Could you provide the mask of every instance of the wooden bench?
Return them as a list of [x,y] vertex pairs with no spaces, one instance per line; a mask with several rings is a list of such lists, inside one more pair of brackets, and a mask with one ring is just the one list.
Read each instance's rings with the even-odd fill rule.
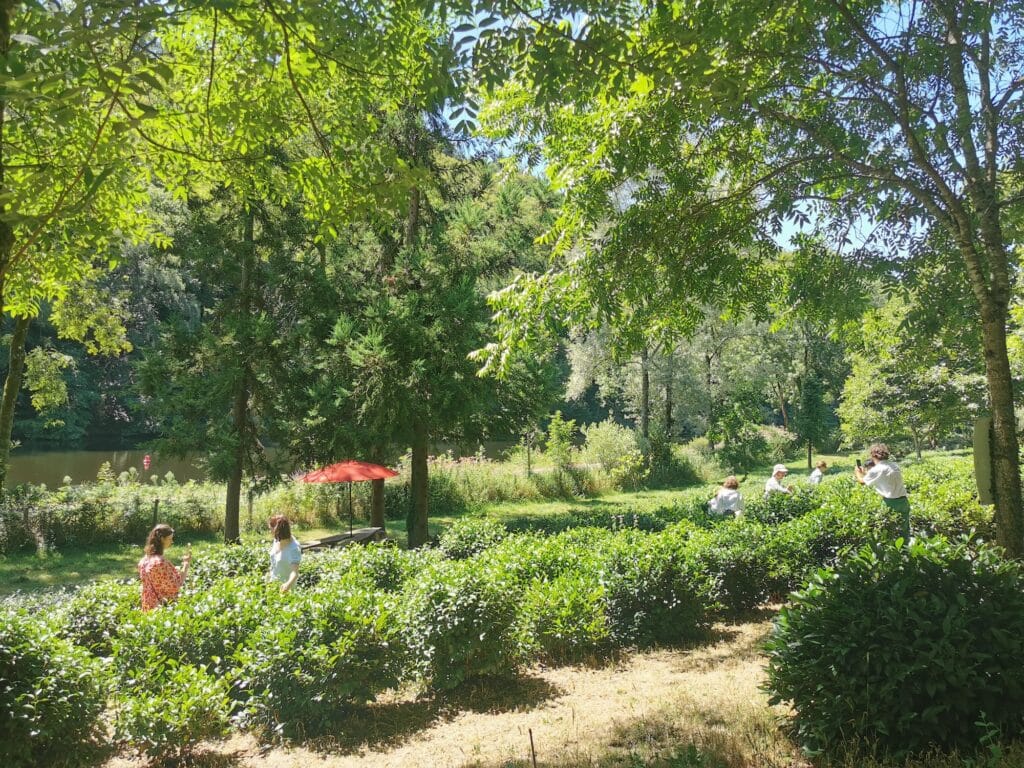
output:
[[366,544],[372,541],[383,541],[386,537],[385,528],[375,527],[367,527],[340,534],[333,535],[300,543],[302,551],[348,546],[355,543]]

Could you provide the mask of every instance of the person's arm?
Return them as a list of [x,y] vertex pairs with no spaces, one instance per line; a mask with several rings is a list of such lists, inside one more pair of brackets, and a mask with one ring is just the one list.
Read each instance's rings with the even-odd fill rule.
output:
[[281,585],[280,590],[281,593],[285,593],[289,591],[292,586],[296,581],[298,576],[299,566],[298,562],[291,565],[291,570],[288,579]]

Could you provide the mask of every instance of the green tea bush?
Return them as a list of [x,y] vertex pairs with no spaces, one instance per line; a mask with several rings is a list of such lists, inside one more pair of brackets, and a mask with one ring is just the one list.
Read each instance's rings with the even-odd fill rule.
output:
[[521,595],[509,575],[485,560],[471,559],[462,561],[442,561],[423,571],[407,584],[401,596],[399,615],[402,643],[407,652],[409,668],[421,679],[438,689],[451,689],[474,677],[511,674],[521,661],[521,650],[515,640],[514,624]]
[[442,559],[442,553],[435,549],[403,550],[386,541],[320,553],[306,554],[300,570],[300,586],[307,575],[318,582],[324,581],[351,580],[377,590],[388,592],[399,591],[410,578],[430,564]]
[[497,520],[485,518],[469,518],[456,521],[445,529],[440,538],[440,549],[450,559],[465,559],[474,555],[497,544],[509,534],[503,524]]
[[767,498],[759,497],[748,500],[744,514],[748,518],[767,524],[776,524],[799,517],[817,508],[821,504],[817,489],[797,487],[791,494],[776,493],[770,494]]
[[508,578],[521,587],[537,580],[551,580],[568,571],[591,570],[595,568],[594,554],[613,534],[608,530],[592,528],[576,528],[551,536],[545,536],[534,533],[513,534],[486,552],[486,561],[492,567],[500,569]]
[[600,581],[606,592],[609,618],[613,639],[620,645],[636,645],[645,646],[655,643],[671,643],[701,635],[709,623],[713,603],[711,578],[685,557],[685,543],[691,531],[689,526],[683,526],[684,530],[674,530],[656,534],[622,533],[608,540],[600,555]]
[[551,580],[533,581],[523,596],[518,629],[521,644],[533,654],[554,662],[577,661],[605,651],[610,647],[612,638],[605,597],[607,593],[595,574],[589,572],[567,571]]
[[102,734],[101,716],[106,703],[108,676],[101,663],[84,650],[56,636],[51,628],[37,616],[9,610],[0,615],[0,765],[10,768],[44,765],[68,766],[92,764],[92,755]]
[[725,520],[711,530],[694,532],[685,543],[684,558],[712,581],[711,596],[715,604],[731,614],[752,608],[764,602],[771,593],[777,564],[766,555],[772,551],[764,545],[774,533],[757,520]]
[[393,619],[393,599],[373,589],[350,581],[323,583],[317,590],[292,595],[247,640],[235,654],[237,687],[243,703],[240,720],[247,727],[289,738],[323,733],[338,720],[341,709],[350,703],[364,703],[384,689],[398,685],[401,657],[395,635],[397,627]]
[[229,696],[230,683],[227,679],[200,666],[183,664],[154,652],[133,679],[124,680],[116,698],[115,734],[117,738],[139,752],[155,759],[182,759],[201,741],[223,737],[227,734],[234,705]]
[[1008,735],[1018,735],[1024,725],[1024,667],[1019,662],[1024,649],[1024,573],[1019,563],[1008,562],[986,545],[973,550],[937,537],[901,547],[890,544],[862,548],[833,569],[819,571],[780,613],[768,645],[768,684],[772,702],[793,702],[797,735],[811,753],[850,743],[895,757],[934,748],[970,748],[978,743],[985,728],[996,728]]
[[73,594],[66,603],[59,620],[59,635],[99,656],[111,656],[113,640],[119,635],[121,627],[132,619],[141,609],[141,590],[138,582],[101,581],[86,585]]
[[114,647],[115,663],[123,676],[145,665],[151,651],[195,666],[228,664],[236,649],[257,629],[273,617],[286,597],[279,594],[276,585],[265,584],[261,575],[220,579],[204,590],[183,596],[169,604],[145,613],[139,613],[122,626]]
[[230,577],[263,575],[269,572],[269,556],[270,542],[266,543],[249,543],[211,548],[195,554],[191,563],[189,575],[183,586],[183,594],[202,592],[210,588],[216,582]]
[[993,507],[979,504],[971,459],[957,457],[931,459],[908,466],[903,473],[911,501],[911,525],[913,530],[950,537],[956,537],[970,533],[985,540],[995,540],[995,529]]

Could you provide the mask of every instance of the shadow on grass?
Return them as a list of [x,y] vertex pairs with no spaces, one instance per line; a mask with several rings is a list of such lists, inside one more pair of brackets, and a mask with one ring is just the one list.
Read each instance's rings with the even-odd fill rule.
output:
[[811,768],[812,764],[800,757],[791,743],[766,733],[764,741],[748,723],[738,727],[711,712],[686,716],[674,712],[661,711],[638,717],[610,723],[608,730],[600,742],[550,746],[541,738],[535,738],[533,755],[528,740],[521,746],[518,756],[464,763],[463,768],[563,768],[751,768]]
[[453,691],[429,693],[414,701],[402,701],[374,703],[361,707],[352,707],[339,715],[335,731],[329,735],[308,736],[301,745],[320,754],[351,754],[366,748],[377,749],[397,747],[431,726],[452,720],[464,712],[499,714],[529,710],[564,694],[561,689],[540,677],[525,675],[517,678],[488,678],[470,682]]

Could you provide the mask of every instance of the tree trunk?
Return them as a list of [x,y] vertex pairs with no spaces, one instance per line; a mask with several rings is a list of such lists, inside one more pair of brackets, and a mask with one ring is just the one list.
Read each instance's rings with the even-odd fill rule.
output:
[[640,414],[640,427],[641,435],[645,440],[649,438],[649,416],[650,394],[650,379],[648,361],[648,352],[646,347],[640,352],[641,372],[641,391]]
[[812,461],[812,443],[809,439],[807,442],[807,467],[809,471],[813,468]]
[[[244,355],[250,354],[248,349],[243,343],[240,370],[232,407],[232,429],[237,441],[235,452],[235,461],[229,476],[225,509],[225,543],[240,543],[240,495],[245,462],[248,434],[248,417],[250,370]],[[251,284],[253,276],[255,248],[254,241],[254,211],[250,207],[246,214],[243,238],[239,295],[239,310],[248,321],[251,310]]]
[[371,481],[371,499],[370,522],[371,527],[385,528],[385,488],[383,479],[376,479]]
[[783,419],[783,425],[784,429],[789,430],[789,424],[783,387],[781,383],[776,382],[775,387],[779,400],[781,414]]
[[2,399],[0,403],[0,492],[5,488],[11,450],[13,425],[17,397],[22,384],[26,355],[26,339],[31,319],[26,317],[20,317],[16,319],[9,352],[9,370],[4,383]]
[[673,398],[674,380],[674,358],[670,352],[666,364],[666,380],[664,384],[665,406],[664,412],[665,430],[666,437],[671,439],[673,433],[674,419],[674,402]]
[[993,437],[992,454],[997,541],[1011,558],[1024,557],[1024,521],[1022,517],[1021,482],[1019,463],[1019,446],[1016,431],[1012,379],[1006,347],[1006,314],[983,307],[982,312],[986,374],[992,418]]
[[410,486],[412,499],[409,519],[407,527],[409,548],[416,548],[426,543],[428,539],[428,431],[424,422],[417,422],[414,427],[412,450]]

